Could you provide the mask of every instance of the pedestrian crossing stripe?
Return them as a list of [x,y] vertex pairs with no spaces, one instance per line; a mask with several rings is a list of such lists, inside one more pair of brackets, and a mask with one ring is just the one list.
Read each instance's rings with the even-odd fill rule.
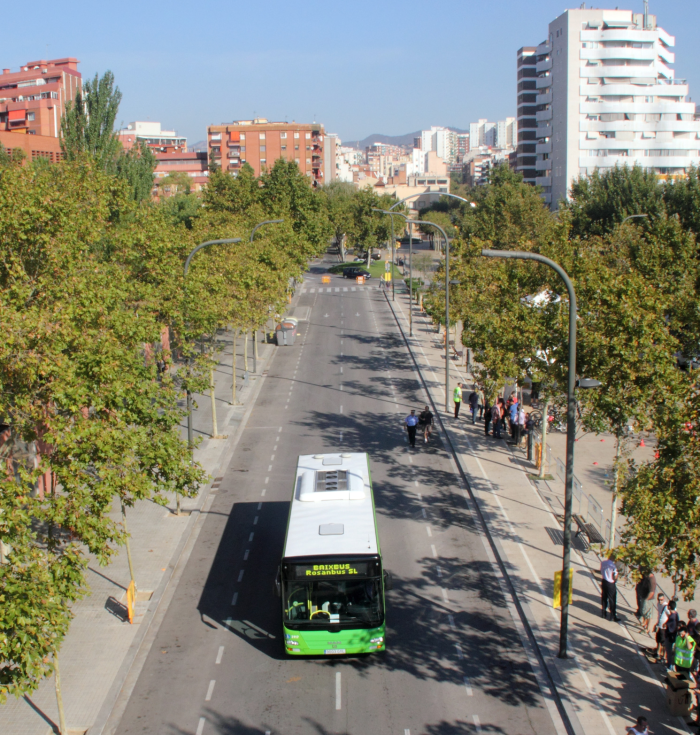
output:
[[343,289],[344,292],[347,292],[348,290],[347,286],[346,288],[345,286]]
[[309,291],[310,293],[314,293],[315,292],[315,288],[311,288]]
[[340,290],[339,286],[338,288],[337,286],[335,289],[336,292],[339,292]]
[[351,287],[351,291],[353,292],[356,291],[356,287]]

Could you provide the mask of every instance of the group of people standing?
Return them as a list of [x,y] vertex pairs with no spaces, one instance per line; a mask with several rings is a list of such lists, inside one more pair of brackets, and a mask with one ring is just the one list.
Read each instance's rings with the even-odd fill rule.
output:
[[[486,436],[492,435],[496,438],[502,438],[502,433],[510,432],[512,443],[518,446],[522,440],[533,428],[533,421],[518,399],[516,392],[512,392],[507,400],[500,396],[492,406],[490,401],[475,384],[467,399],[471,416],[472,424],[483,419],[484,423],[484,432]],[[463,401],[463,383],[458,383],[453,392],[454,412],[455,420],[459,417],[460,408]]]

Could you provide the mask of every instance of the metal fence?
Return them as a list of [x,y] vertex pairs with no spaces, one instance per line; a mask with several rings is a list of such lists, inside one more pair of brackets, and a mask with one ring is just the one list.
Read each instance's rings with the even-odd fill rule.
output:
[[604,519],[602,507],[598,503],[590,494],[588,497],[587,520],[588,522],[592,522],[597,528],[599,532],[603,533],[603,521]]

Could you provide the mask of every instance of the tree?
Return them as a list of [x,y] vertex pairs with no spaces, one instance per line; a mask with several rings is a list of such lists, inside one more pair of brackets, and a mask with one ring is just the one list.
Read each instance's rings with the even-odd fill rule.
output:
[[74,101],[66,103],[66,109],[61,122],[61,147],[67,160],[72,161],[85,154],[90,155],[101,169],[112,171],[121,148],[120,143],[114,131],[114,125],[122,95],[118,88],[114,86],[114,75],[108,70],[101,78],[96,74],[94,79],[86,81],[78,90]]
[[[152,194],[154,179],[154,173],[157,163],[157,159],[148,145],[143,141],[139,141],[136,145],[116,158],[116,175],[125,180],[130,188],[132,198],[137,202],[149,200]],[[187,182],[189,186],[189,176]]]
[[697,383],[688,378],[673,410],[666,410],[656,417],[656,428],[658,443],[657,460],[639,467],[631,466],[631,475],[621,489],[622,513],[630,519],[622,534],[622,544],[618,551],[618,557],[631,566],[644,569],[660,570],[674,581],[674,592],[679,589],[686,600],[692,599],[700,576],[700,443],[700,391]]
[[333,231],[333,237],[339,248],[343,245],[344,239],[351,231],[354,225],[353,210],[353,204],[357,191],[353,184],[344,182],[333,182],[321,188],[320,191],[326,201],[327,215]]

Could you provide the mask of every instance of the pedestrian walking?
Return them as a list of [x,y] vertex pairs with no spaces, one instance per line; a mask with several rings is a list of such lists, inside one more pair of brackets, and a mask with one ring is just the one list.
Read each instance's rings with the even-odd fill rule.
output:
[[635,614],[645,631],[650,635],[651,618],[652,616],[653,602],[656,592],[656,582],[654,574],[649,571],[645,571],[635,588],[637,603],[637,610]]
[[478,408],[479,413],[478,420],[482,420],[485,405],[484,392],[479,388],[477,388]]
[[484,408],[484,432],[485,436],[489,436],[489,427],[491,423],[492,419],[492,406],[490,405],[490,401],[486,398]]
[[458,382],[456,387],[454,389],[453,396],[453,400],[455,405],[454,414],[455,419],[459,418],[458,417],[460,408],[462,400],[462,383]]
[[516,398],[511,397],[511,399],[508,408],[508,416],[510,432],[513,441],[516,442],[516,436],[518,423],[517,422],[519,405]]
[[468,400],[472,416],[472,424],[474,425],[476,423],[478,400],[478,396],[475,389],[473,389],[469,396]]
[[687,628],[689,634],[693,635],[698,624],[697,611],[694,609],[689,609],[687,614],[688,616]]
[[415,415],[415,410],[412,409],[410,413],[405,420],[405,424],[409,440],[410,446],[415,448],[415,443],[417,427],[419,420],[418,416]]
[[609,606],[611,619],[615,622],[619,621],[616,612],[616,596],[617,594],[616,583],[618,576],[618,571],[615,563],[610,557],[602,559],[600,568],[601,578],[601,593],[602,617],[607,619],[607,609]]
[[493,437],[501,439],[501,403],[497,403],[493,406],[492,411]]
[[639,716],[634,726],[626,728],[629,735],[649,735],[648,723],[647,718],[643,716]]

